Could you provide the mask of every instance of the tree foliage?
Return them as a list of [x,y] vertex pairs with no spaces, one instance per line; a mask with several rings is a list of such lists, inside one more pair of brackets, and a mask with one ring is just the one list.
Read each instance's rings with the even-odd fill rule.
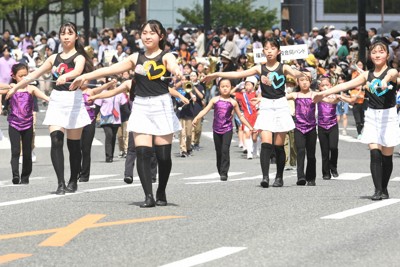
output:
[[[277,16],[277,9],[270,10],[264,6],[257,8],[251,7],[255,0],[211,0],[211,24],[213,28],[225,25],[228,26],[240,26],[248,28],[254,27],[262,29],[271,28],[273,25],[278,23]],[[178,8],[177,11],[184,19],[177,19],[177,22],[183,24],[192,24],[196,25],[203,24],[203,6],[197,3],[191,8]]]
[[[39,18],[44,15],[51,14],[75,14],[82,11],[83,1],[81,0],[21,0],[17,1],[13,0],[0,0],[0,19],[6,19],[9,24],[10,24],[12,32],[17,33],[21,33],[29,31],[32,32],[36,32],[36,29]],[[90,7],[93,8],[101,4],[102,7],[100,11],[101,16],[108,17],[115,16],[121,8],[127,8],[136,2],[136,0],[90,0]],[[128,13],[128,18],[132,18],[131,14]],[[61,20],[60,24],[64,22]]]

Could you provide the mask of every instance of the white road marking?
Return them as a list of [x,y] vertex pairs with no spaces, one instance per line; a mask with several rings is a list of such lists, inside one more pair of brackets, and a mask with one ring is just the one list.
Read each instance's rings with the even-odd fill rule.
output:
[[347,135],[346,136],[342,135],[339,134],[339,140],[342,141],[353,143],[361,143],[361,140],[358,140],[358,139],[351,136]]
[[[228,178],[228,180],[226,181],[215,180],[211,181],[193,182],[185,183],[188,185],[195,185],[204,184],[221,183],[232,182],[241,181],[252,180],[261,179],[262,177],[262,175],[255,175],[257,176],[239,178],[233,179]],[[293,175],[289,176],[284,176],[284,179],[289,177],[293,177]],[[272,178],[275,174],[276,173],[271,173],[270,175]],[[230,177],[230,172],[229,175]]]
[[[50,148],[51,146],[51,141],[50,136],[46,135],[43,136],[39,135],[40,136],[35,136],[35,147],[38,148]],[[10,141],[8,137],[3,137],[5,138],[1,141],[0,142],[0,149],[9,149],[11,148],[10,143]],[[94,138],[92,145],[95,146],[102,146],[103,144],[98,139]]]
[[107,174],[103,175],[90,175],[89,180],[93,180],[102,179],[106,178],[119,176],[119,174]]
[[[205,175],[191,177],[183,178],[183,180],[203,180],[219,178],[221,176],[216,172],[213,173]],[[232,176],[240,175],[246,172],[229,172],[229,177]]]
[[352,216],[356,215],[370,211],[390,205],[400,202],[400,199],[386,199],[388,200],[383,200],[375,203],[352,209],[326,216],[320,218],[323,219],[343,219]]
[[7,206],[15,205],[34,202],[43,200],[47,200],[56,198],[72,196],[84,193],[96,192],[101,191],[117,189],[135,187],[142,186],[139,184],[132,184],[130,185],[125,185],[117,186],[105,187],[90,189],[82,190],[72,194],[58,195],[53,194],[36,197],[24,199],[14,200],[12,201],[0,202],[0,207]]
[[333,180],[357,180],[362,178],[367,177],[371,175],[370,173],[341,173],[340,172],[339,177],[335,178],[332,177]]
[[400,181],[400,177],[393,177],[395,178],[391,179],[391,181]]
[[221,247],[216,249],[205,252],[194,256],[161,266],[162,267],[189,267],[201,264],[208,262],[225,257],[232,254],[237,253],[248,248],[244,247]]

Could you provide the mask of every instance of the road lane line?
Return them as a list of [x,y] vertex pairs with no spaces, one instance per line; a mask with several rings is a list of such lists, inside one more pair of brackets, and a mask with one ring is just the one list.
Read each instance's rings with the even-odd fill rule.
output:
[[0,264],[8,263],[9,262],[24,258],[32,256],[34,254],[21,254],[14,253],[10,254],[2,255],[0,257]]
[[54,234],[39,244],[39,246],[55,247],[59,247],[63,246],[74,238],[81,233],[90,226],[95,224],[98,221],[107,215],[101,214],[89,214],[75,221],[64,228],[60,229]]
[[386,199],[388,200],[383,200],[375,203],[352,209],[326,216],[320,218],[323,219],[343,219],[352,216],[356,215],[370,211],[387,206],[400,202],[400,199]]
[[111,222],[97,223],[90,226],[87,228],[96,228],[100,227],[111,226],[127,224],[139,223],[144,222],[148,222],[164,220],[176,219],[185,218],[185,216],[161,216],[157,217],[143,218],[137,219],[133,219],[117,221]]
[[[182,179],[184,180],[203,180],[219,178],[221,176],[217,173],[219,172],[215,172],[210,174],[205,175],[189,177],[185,178]],[[229,177],[234,176],[240,175],[246,173],[244,172],[229,172]]]
[[137,187],[142,185],[139,184],[133,184],[129,185],[124,185],[118,186],[104,187],[91,189],[81,190],[83,191],[78,191],[72,194],[58,195],[52,194],[36,197],[24,199],[14,200],[12,201],[0,202],[0,207],[7,206],[15,205],[33,202],[52,199],[56,198],[67,197],[76,195],[84,193],[96,192],[101,191],[117,189],[124,188]]
[[196,255],[191,257],[174,262],[164,265],[160,266],[163,267],[189,267],[201,264],[208,262],[225,257],[232,254],[237,253],[248,248],[244,247],[221,247],[216,249]]
[[391,181],[400,181],[400,177],[393,177],[395,178],[391,179]]
[[338,176],[340,177],[332,178],[332,180],[357,180],[366,177],[371,176],[371,174],[369,173],[342,173]]

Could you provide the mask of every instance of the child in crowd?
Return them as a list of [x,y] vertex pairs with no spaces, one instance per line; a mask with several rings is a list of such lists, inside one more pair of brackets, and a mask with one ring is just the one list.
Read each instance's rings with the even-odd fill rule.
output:
[[[250,100],[257,97],[257,94],[255,90],[258,83],[256,76],[251,76],[246,78],[244,85],[244,90],[240,91],[241,92],[236,92],[235,96],[240,106],[244,116],[249,123],[254,127],[255,122],[257,118],[257,112],[258,112],[256,107]],[[253,137],[249,128],[242,124],[242,129],[244,132],[244,144],[247,151],[247,159],[251,159],[258,154],[258,144],[257,142],[258,136],[256,133]]]

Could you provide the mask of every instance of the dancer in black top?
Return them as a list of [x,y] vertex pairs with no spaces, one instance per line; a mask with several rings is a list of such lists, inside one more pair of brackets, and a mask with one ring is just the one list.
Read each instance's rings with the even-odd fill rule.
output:
[[364,131],[360,141],[369,145],[370,153],[370,168],[375,188],[375,192],[371,198],[373,200],[380,200],[389,198],[387,187],[393,168],[393,157],[394,147],[400,143],[400,134],[399,123],[396,108],[396,93],[395,89],[397,85],[398,70],[389,68],[387,61],[389,56],[388,47],[384,42],[378,40],[370,46],[371,59],[374,65],[373,69],[362,73],[354,79],[344,83],[339,84],[332,88],[314,95],[314,101],[319,101],[325,96],[354,88],[362,85],[366,85],[366,95],[369,99],[368,105],[368,109],[365,114],[365,118]]
[[[102,68],[90,73],[85,74],[75,79],[69,88],[73,89],[80,86],[87,80],[103,77],[124,72],[130,70],[134,70],[136,83],[135,90],[135,97],[130,118],[128,124],[128,130],[133,132],[137,156],[137,170],[145,195],[145,202],[139,207],[148,208],[156,205],[163,206],[168,205],[165,191],[169,177],[172,165],[171,156],[171,145],[174,132],[180,131],[181,127],[173,109],[172,100],[169,93],[168,82],[161,77],[169,76],[171,72],[178,80],[182,75],[181,70],[177,64],[174,55],[163,51],[165,40],[167,37],[165,29],[159,21],[151,20],[142,25],[140,29],[141,37],[147,52],[142,52],[134,53],[123,61],[107,68]],[[156,195],[156,201],[154,200],[152,188],[150,160],[153,153],[153,139],[154,143],[159,170],[159,183]]]

